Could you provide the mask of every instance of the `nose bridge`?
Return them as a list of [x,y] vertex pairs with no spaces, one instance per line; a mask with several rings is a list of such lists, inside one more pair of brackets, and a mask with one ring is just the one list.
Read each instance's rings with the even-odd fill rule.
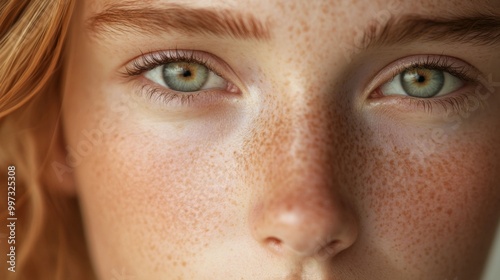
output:
[[282,167],[288,167],[295,170],[300,169],[311,169],[310,171],[317,174],[324,172],[325,167],[332,164],[329,159],[335,151],[335,145],[332,144],[335,140],[332,123],[331,115],[325,107],[324,100],[320,101],[318,96],[311,93],[304,92],[296,95],[292,99],[286,106],[290,107],[284,114],[280,116],[282,120],[276,128],[282,139],[281,144],[283,147],[283,153],[279,154],[287,164]]
[[336,172],[332,163],[328,161],[324,151],[318,147],[314,149],[308,149],[308,144],[298,143],[294,150],[290,150],[288,155],[289,161],[273,166],[270,170],[264,194],[263,201],[267,204],[269,209],[280,208],[301,213],[320,214],[326,211],[330,211],[334,207],[338,206],[340,186],[337,180]]
[[332,151],[327,142],[330,142],[323,136],[326,132],[319,127],[319,120],[310,120],[313,118],[307,117],[296,116],[291,129],[290,134],[288,154],[284,155],[289,158],[290,165],[297,169],[301,168],[314,169],[315,173],[319,173],[322,166],[327,163],[327,154],[331,153]]
[[337,149],[344,146],[337,142],[341,141],[338,133],[342,130],[338,112],[334,112],[334,104],[328,100],[326,92],[321,92],[305,84],[296,86],[295,92],[288,88],[281,89],[290,95],[279,98],[265,110],[255,128],[260,131],[254,134],[250,141],[251,145],[247,145],[250,154],[260,155],[246,162],[258,168],[264,176],[265,185],[273,185],[265,188],[269,190],[278,190],[283,186],[286,190],[279,190],[293,193],[298,191],[303,198],[306,194],[312,198],[320,194],[324,197],[330,197],[333,189],[326,187],[335,185],[339,162],[335,160],[338,153]]

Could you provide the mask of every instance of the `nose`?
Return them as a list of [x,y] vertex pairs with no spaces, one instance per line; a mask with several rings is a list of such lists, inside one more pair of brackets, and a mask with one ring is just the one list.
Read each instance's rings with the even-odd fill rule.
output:
[[252,209],[251,220],[252,230],[256,239],[265,249],[283,256],[305,258],[312,257],[331,258],[350,247],[356,240],[358,233],[358,227],[354,213],[343,200],[341,195],[335,191],[335,186],[328,182],[329,180],[316,175],[310,175],[307,170],[297,171],[297,172],[286,180],[273,186],[268,186],[268,191],[261,194],[260,198],[256,199]]
[[[244,157],[244,167],[250,171],[246,181],[252,186],[248,222],[254,239],[265,250],[289,259],[302,259],[311,258],[332,259],[348,250],[356,242],[359,231],[358,221],[347,178],[341,171],[350,170],[343,165],[347,163],[345,148],[351,145],[348,136],[350,132],[343,111],[325,100],[299,92],[288,99],[277,101],[277,105],[287,109],[265,112],[257,126],[263,128],[250,135],[247,146],[248,157]],[[307,90],[303,93],[314,93],[314,90]]]

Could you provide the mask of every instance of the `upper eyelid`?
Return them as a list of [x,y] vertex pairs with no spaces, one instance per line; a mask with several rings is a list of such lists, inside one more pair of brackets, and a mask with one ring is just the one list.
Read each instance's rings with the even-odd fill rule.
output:
[[[145,72],[153,69],[159,66],[164,65],[169,62],[180,61],[191,61],[199,63],[204,65],[208,68],[213,71],[211,64],[208,58],[203,58],[199,55],[195,56],[195,52],[189,51],[182,51],[177,49],[172,51],[158,51],[143,54],[126,64],[125,69],[126,73],[130,76],[140,75]],[[171,52],[175,52],[175,55],[171,55]],[[168,58],[168,62],[166,61]]]
[[[170,61],[184,61],[188,60],[205,65],[210,70],[222,77],[226,79],[226,78],[223,72],[233,72],[231,68],[221,59],[215,55],[202,51],[186,49],[176,49],[153,51],[146,53],[141,53],[141,55],[133,59],[125,64],[125,74],[129,76],[141,75],[143,72],[165,64],[162,60],[170,59]],[[156,66],[147,68],[146,65],[153,65],[156,64]]]
[[393,70],[393,78],[400,74],[407,69],[420,67],[425,68],[430,68],[432,69],[446,71],[461,79],[468,81],[474,80],[475,79],[469,76],[471,71],[475,72],[472,66],[466,63],[459,66],[455,66],[455,64],[450,62],[450,60],[454,60],[451,62],[456,62],[456,58],[446,57],[438,57],[434,60],[430,61],[428,56],[427,60],[423,61],[413,62],[409,65],[401,65]]

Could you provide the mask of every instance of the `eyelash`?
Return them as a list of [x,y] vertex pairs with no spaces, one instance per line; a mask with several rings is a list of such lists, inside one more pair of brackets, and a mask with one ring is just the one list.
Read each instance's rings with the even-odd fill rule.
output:
[[[420,57],[415,61],[408,64],[399,65],[391,70],[391,78],[378,86],[374,93],[378,94],[380,87],[387,82],[391,81],[404,71],[413,68],[423,68],[447,72],[465,82],[464,88],[467,84],[479,84],[479,80],[475,77],[472,77],[472,73],[477,74],[477,71],[471,66],[461,65],[457,65],[452,58],[445,56],[440,56],[430,55],[425,57]],[[422,98],[409,97],[398,97],[408,101],[412,105],[416,107],[420,106],[424,108],[424,111],[431,113],[435,105],[441,105],[445,112],[451,111],[457,113],[466,110],[469,99],[468,95],[464,94],[453,96],[455,94],[451,93],[447,96],[426,99]]]
[[454,66],[454,62],[451,62],[451,58],[444,56],[428,56],[423,59],[421,57],[419,61],[412,62],[410,65],[400,65],[392,71],[392,75],[393,79],[399,74],[404,71],[408,69],[417,68],[426,68],[434,70],[445,71],[465,81],[470,82],[474,80],[470,77],[470,70],[465,66]]
[[[224,75],[220,74],[217,67],[214,64],[208,54],[198,51],[173,49],[175,50],[161,51],[150,54],[143,54],[137,59],[132,62],[131,65],[127,66],[123,75],[127,77],[132,77],[141,75],[144,73],[162,65],[174,62],[184,62],[195,63],[203,65],[213,72],[227,81]],[[181,105],[189,105],[200,92],[178,92],[174,90],[160,88],[149,84],[141,86],[141,91],[154,101],[160,101],[166,104],[172,101],[176,100],[180,101]],[[212,90],[203,90],[206,94]]]

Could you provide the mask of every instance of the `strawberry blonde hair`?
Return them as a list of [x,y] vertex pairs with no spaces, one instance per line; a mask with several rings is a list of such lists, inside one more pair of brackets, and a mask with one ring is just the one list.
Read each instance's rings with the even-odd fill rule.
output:
[[[0,251],[3,257],[0,279],[95,279],[89,259],[77,199],[64,193],[54,186],[58,183],[54,178],[54,171],[50,170],[51,155],[56,144],[61,143],[62,135],[58,129],[61,104],[61,84],[62,80],[65,38],[67,34],[74,5],[74,0],[3,0],[0,4],[0,140],[0,179],[2,183],[0,209],[1,226]],[[8,216],[7,207],[7,176],[8,166],[15,166],[15,208],[16,226],[15,244],[7,244],[8,229],[5,225]],[[16,261],[15,272],[8,271],[5,252],[9,253],[11,245],[15,246]]]

